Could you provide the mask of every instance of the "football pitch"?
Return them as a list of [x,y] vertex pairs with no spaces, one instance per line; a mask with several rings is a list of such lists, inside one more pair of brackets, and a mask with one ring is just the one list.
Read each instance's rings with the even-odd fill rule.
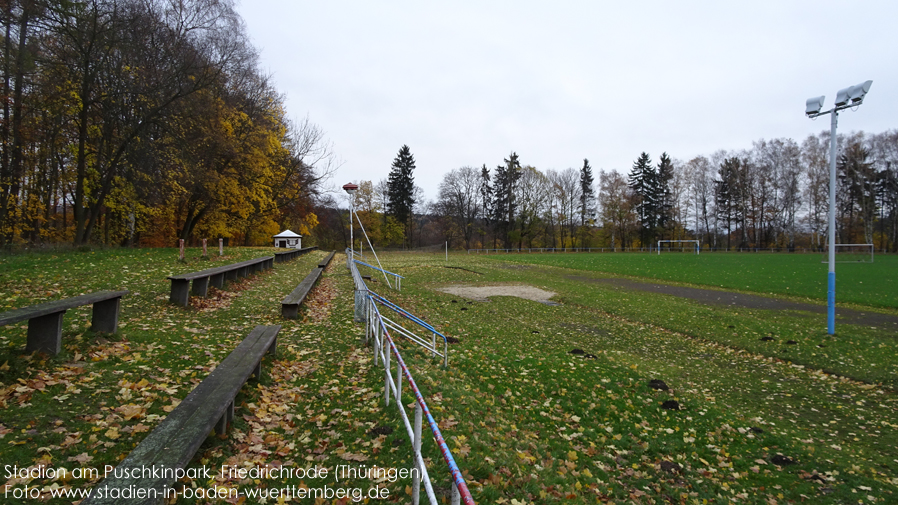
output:
[[[579,253],[492,255],[492,259],[558,267],[690,284],[737,291],[798,297],[826,301],[827,264],[823,263],[824,255],[808,253],[703,253],[698,255],[676,252],[665,252],[660,255],[648,253]],[[873,263],[848,262],[836,264],[837,284],[837,304],[845,303],[898,309],[898,255],[876,255]]]

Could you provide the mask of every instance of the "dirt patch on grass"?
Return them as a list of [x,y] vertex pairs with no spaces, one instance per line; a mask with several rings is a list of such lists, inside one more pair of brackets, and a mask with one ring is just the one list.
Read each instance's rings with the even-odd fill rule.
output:
[[544,290],[528,285],[499,285],[481,286],[455,285],[436,289],[439,291],[478,301],[489,301],[489,298],[495,296],[511,296],[535,301],[546,304],[557,304],[550,300],[556,293]]
[[[731,292],[635,281],[630,279],[616,278],[591,278],[573,275],[570,279],[596,283],[610,284],[622,289],[637,290],[671,295],[694,300],[707,304],[730,306],[740,308],[785,311],[793,311],[818,314],[826,314],[827,306],[795,302],[769,297]],[[867,312],[837,307],[836,311],[838,319],[841,323],[887,328],[898,330],[898,316],[871,312]]]

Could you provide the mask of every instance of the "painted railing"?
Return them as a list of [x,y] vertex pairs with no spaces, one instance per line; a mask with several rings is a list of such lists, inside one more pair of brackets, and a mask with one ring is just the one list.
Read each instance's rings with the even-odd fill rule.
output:
[[[366,343],[372,344],[374,355],[374,366],[382,364],[384,368],[384,397],[385,405],[389,406],[391,396],[400,413],[408,436],[412,443],[414,461],[421,478],[413,479],[412,492],[412,504],[417,505],[420,501],[421,482],[424,483],[425,492],[431,505],[437,505],[438,503],[421,450],[423,440],[422,433],[423,420],[426,419],[436,443],[448,468],[452,481],[450,503],[456,505],[462,503],[473,505],[475,502],[443,436],[427,405],[423,395],[417,386],[390,333],[391,328],[395,329],[379,311],[378,304],[388,306],[389,301],[368,290],[354,262],[347,261],[355,286],[356,321],[364,322],[366,327]],[[404,376],[415,398],[413,420],[409,421],[409,416],[402,398],[402,380]],[[438,333],[430,325],[400,308],[406,317],[418,324],[432,330],[434,334]],[[391,368],[391,357],[395,357],[395,375]],[[444,356],[448,356],[447,348],[444,347]]]
[[357,264],[364,266],[383,273],[383,274],[393,276],[394,280],[396,283],[396,289],[401,291],[401,281],[404,277],[400,275],[380,268],[369,264],[357,259],[353,261]]
[[[417,317],[385,298],[372,291],[368,290],[368,294],[373,302],[389,309],[399,316],[432,334],[430,340],[417,335],[412,331],[408,329],[382,314],[380,315],[389,330],[395,330],[397,333],[425,349],[433,355],[442,357],[444,367],[448,367],[448,338],[437,330],[431,325],[425,321]],[[438,336],[440,337],[441,349],[438,348]]]
[[[371,316],[366,324],[366,339],[373,344],[376,368],[379,363],[383,365],[385,374],[384,387],[385,405],[389,405],[391,396],[395,399],[395,403],[405,424],[407,433],[412,442],[415,464],[421,475],[421,480],[414,479],[412,489],[412,504],[419,504],[420,482],[424,482],[425,491],[431,505],[437,505],[437,501],[421,451],[422,441],[422,422],[425,417],[434,439],[450,472],[452,479],[450,504],[456,505],[461,503],[470,504],[475,503],[467,487],[465,480],[450,451],[424,399],[390,334],[387,325],[380,313],[373,296],[368,294],[369,312]],[[411,423],[402,399],[402,380],[404,376],[415,398],[414,424]],[[396,358],[395,377],[391,368],[391,356]]]

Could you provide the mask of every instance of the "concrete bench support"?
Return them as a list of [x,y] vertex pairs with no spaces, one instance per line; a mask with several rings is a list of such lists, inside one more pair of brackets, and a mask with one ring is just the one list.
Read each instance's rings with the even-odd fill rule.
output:
[[[269,269],[273,264],[273,256],[255,259],[190,273],[167,277],[171,282],[170,302],[187,307],[190,294],[204,297],[208,296],[209,285],[223,290],[225,281],[234,281],[242,277],[246,277],[250,272],[257,272]],[[190,285],[192,280],[192,289]]]
[[69,309],[85,305],[93,305],[91,330],[97,332],[116,333],[121,297],[129,293],[126,289],[122,291],[102,291],[17,309],[0,314],[0,326],[28,320],[26,352],[39,351],[54,355],[61,351],[62,322],[65,312]]
[[[82,501],[82,505],[109,505],[125,503],[139,505],[159,505],[168,488],[174,486],[176,470],[186,468],[210,433],[223,434],[227,432],[235,416],[234,408],[236,396],[251,374],[256,374],[257,380],[261,375],[261,361],[266,353],[274,354],[280,325],[270,326],[258,326],[139,444],[118,465],[115,472],[109,472],[108,477],[100,482],[93,488],[89,497]],[[111,493],[98,493],[98,489],[140,489],[148,491],[142,496],[136,496],[125,500]]]

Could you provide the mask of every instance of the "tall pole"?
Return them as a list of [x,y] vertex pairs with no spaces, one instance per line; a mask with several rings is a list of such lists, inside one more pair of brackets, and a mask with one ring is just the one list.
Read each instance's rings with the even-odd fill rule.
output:
[[836,195],[836,165],[838,112],[834,108],[831,114],[830,164],[829,199],[828,234],[829,245],[828,250],[828,275],[827,308],[827,323],[829,335],[835,335],[835,288],[836,284],[835,263],[835,247],[836,235],[835,231]]
[[836,222],[835,216],[836,210],[836,163],[838,111],[859,106],[863,103],[864,98],[872,85],[872,80],[868,80],[863,83],[840,90],[837,94],[834,107],[830,111],[821,112],[825,97],[823,96],[809,98],[806,102],[806,109],[805,114],[812,119],[825,114],[831,114],[830,165],[829,204],[828,227],[828,254],[827,323],[829,335],[835,335],[835,287],[836,283],[835,270]]
[[354,207],[353,196],[354,195],[350,194],[350,214],[349,218],[350,222],[350,251],[351,253],[350,258],[350,262],[354,260],[354,249],[353,226],[353,221]]
[[352,183],[348,183],[342,187],[350,197],[350,214],[349,218],[350,224],[350,256],[347,261],[347,267],[349,268],[353,260],[354,262],[354,248],[353,225],[354,203],[354,193],[358,190],[358,186]]

